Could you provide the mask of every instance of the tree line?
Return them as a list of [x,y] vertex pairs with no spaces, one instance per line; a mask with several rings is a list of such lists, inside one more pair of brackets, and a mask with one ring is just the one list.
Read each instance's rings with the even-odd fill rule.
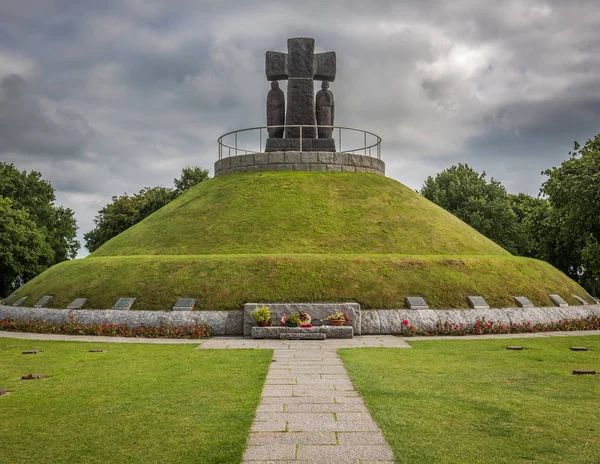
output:
[[[510,194],[500,182],[492,178],[488,182],[485,172],[479,173],[466,164],[451,167],[426,180],[419,193],[450,212],[513,254],[547,261],[580,283],[593,295],[597,295],[600,288],[600,133],[581,146],[578,142],[562,165],[542,171],[547,178],[537,198],[524,193]],[[80,247],[76,237],[77,226],[72,210],[55,205],[55,193],[49,182],[42,179],[40,172],[19,171],[13,164],[0,163],[0,295],[6,295],[50,266],[75,257]],[[114,196],[98,213],[94,221],[95,227],[84,235],[86,247],[91,253],[104,243],[156,211],[195,185],[209,178],[208,171],[197,166],[184,168],[172,187],[146,187],[131,195]]]

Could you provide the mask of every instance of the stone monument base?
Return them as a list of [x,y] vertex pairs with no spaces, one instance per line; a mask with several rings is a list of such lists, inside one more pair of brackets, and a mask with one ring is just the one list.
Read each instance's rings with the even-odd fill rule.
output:
[[[266,142],[265,152],[277,152],[300,151],[300,138],[268,138]],[[302,138],[302,152],[336,152],[334,138]]]

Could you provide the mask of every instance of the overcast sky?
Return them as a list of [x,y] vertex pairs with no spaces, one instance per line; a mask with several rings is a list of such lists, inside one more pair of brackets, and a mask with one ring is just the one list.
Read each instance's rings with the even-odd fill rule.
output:
[[387,175],[417,190],[427,177],[461,161],[501,181],[510,192],[537,194],[544,179],[540,172],[565,160],[575,140],[583,142],[600,131],[600,8],[597,1],[525,1],[431,0],[262,2],[247,0],[145,1],[141,0],[9,0],[0,3],[0,159],[27,170],[37,170],[56,187],[58,202],[75,210],[81,236],[92,228],[94,215],[113,195],[135,192],[145,186],[170,186],[185,165],[198,165],[211,170],[218,154],[216,139],[226,131],[265,124],[265,99],[269,88],[263,64],[266,50],[286,51],[288,37],[315,37],[317,51],[337,51],[337,79],[330,85],[336,100],[336,124],[369,130],[382,136]]

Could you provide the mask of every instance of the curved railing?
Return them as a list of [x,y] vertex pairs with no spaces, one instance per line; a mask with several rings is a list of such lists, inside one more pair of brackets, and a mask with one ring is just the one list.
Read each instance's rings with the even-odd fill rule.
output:
[[[219,159],[223,159],[224,155],[229,157],[244,154],[250,154],[263,153],[263,148],[266,144],[266,138],[268,138],[268,129],[277,128],[284,128],[285,131],[289,128],[300,128],[299,149],[302,153],[302,132],[303,128],[310,128],[314,130],[318,128],[331,128],[333,132],[333,138],[338,143],[337,151],[344,153],[358,153],[381,159],[381,137],[371,132],[360,129],[338,126],[293,125],[277,125],[275,126],[265,126],[255,127],[233,131],[224,134],[218,138]],[[359,147],[343,150],[342,147],[342,141],[347,141],[349,132],[355,141],[357,133],[362,140],[362,143],[358,143]],[[240,133],[244,135],[243,148],[239,144]],[[249,135],[253,131],[259,132],[257,134]],[[350,142],[356,146],[356,142]],[[251,142],[246,142],[247,138]],[[258,145],[254,144],[258,141]]]

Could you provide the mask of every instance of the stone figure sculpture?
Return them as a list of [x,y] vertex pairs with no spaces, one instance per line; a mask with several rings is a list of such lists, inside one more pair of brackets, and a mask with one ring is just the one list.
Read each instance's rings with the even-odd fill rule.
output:
[[[322,83],[322,89],[316,94],[316,120],[318,126],[334,126],[334,109],[335,109],[333,93],[329,89],[329,82],[325,79]],[[318,127],[318,138],[332,138],[333,129],[326,127]]]
[[[271,82],[271,89],[268,93],[267,100],[267,125],[272,126],[285,125],[285,96],[283,91],[279,87],[278,81],[275,80]],[[268,128],[268,133],[270,138],[283,138],[284,131],[284,127]]]

